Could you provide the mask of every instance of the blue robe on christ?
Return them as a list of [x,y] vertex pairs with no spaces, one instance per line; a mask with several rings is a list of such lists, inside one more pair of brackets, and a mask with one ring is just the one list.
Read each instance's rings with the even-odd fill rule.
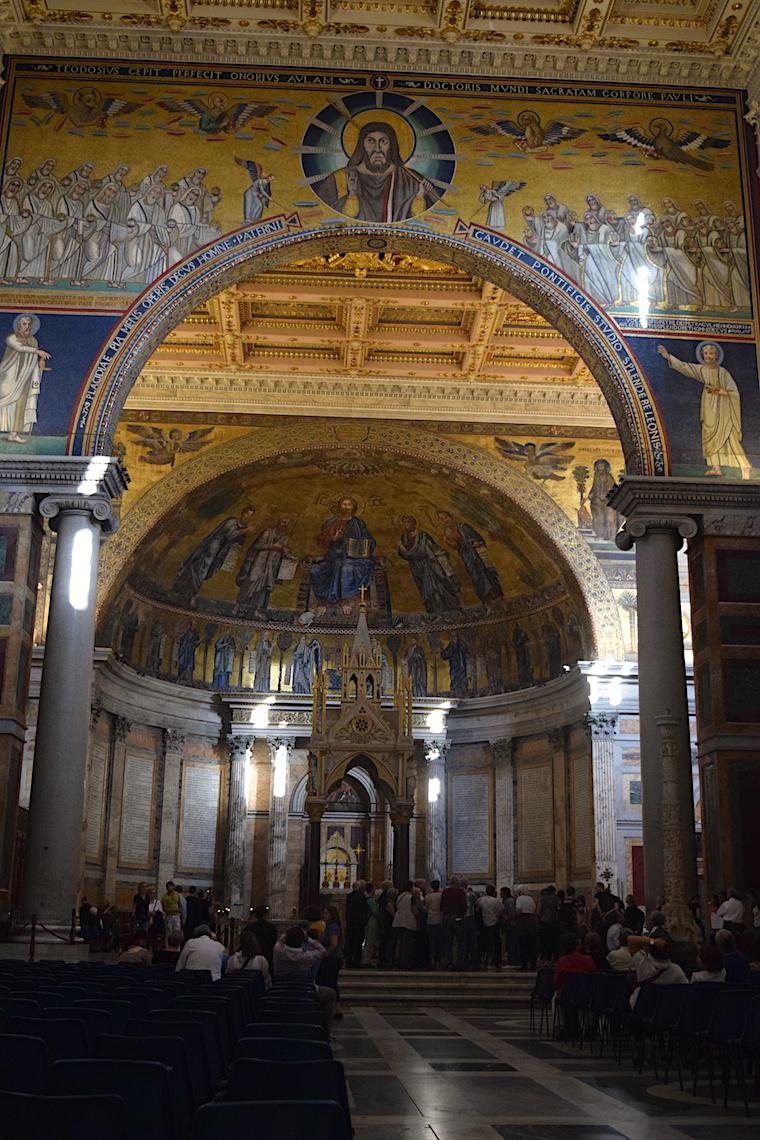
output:
[[375,540],[365,523],[357,517],[351,517],[343,527],[343,520],[338,516],[333,516],[324,523],[318,540],[325,549],[324,556],[309,567],[311,587],[317,599],[322,602],[334,603],[352,598],[359,594],[362,586],[368,587],[373,577]]

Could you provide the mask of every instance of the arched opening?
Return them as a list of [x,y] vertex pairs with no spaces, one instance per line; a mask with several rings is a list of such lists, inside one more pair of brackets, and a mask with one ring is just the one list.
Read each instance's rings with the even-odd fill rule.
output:
[[75,453],[110,453],[117,422],[127,396],[150,354],[195,306],[248,275],[317,254],[339,254],[350,250],[389,251],[432,257],[469,269],[520,298],[548,320],[577,349],[599,385],[614,417],[629,473],[665,474],[666,462],[664,439],[648,385],[616,324],[561,272],[517,243],[504,241],[496,252],[455,237],[438,237],[399,225],[390,233],[385,227],[343,226],[293,235],[283,232],[263,240],[245,229],[186,259],[147,290],[128,312],[84,382],[69,449]]

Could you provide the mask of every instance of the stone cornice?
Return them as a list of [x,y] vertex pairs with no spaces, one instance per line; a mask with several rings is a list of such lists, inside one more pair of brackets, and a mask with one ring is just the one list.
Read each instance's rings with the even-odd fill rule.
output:
[[178,404],[190,411],[269,413],[286,405],[290,414],[408,418],[416,419],[421,414],[440,420],[478,417],[503,421],[508,407],[510,417],[527,422],[562,422],[568,424],[610,426],[615,425],[605,397],[596,384],[558,384],[545,381],[495,384],[400,380],[381,376],[360,381],[350,378],[312,377],[292,374],[257,376],[253,385],[250,374],[169,372],[144,370],[125,407],[127,417],[132,406],[176,412]]
[[44,496],[60,494],[87,497],[99,496],[116,499],[126,490],[129,483],[129,474],[118,459],[106,457],[51,456],[14,456],[2,455],[0,459],[0,491],[18,491]]
[[[754,524],[748,521],[755,518],[760,519],[760,484],[748,481],[732,481],[706,478],[688,479],[631,476],[624,478],[619,487],[610,497],[610,505],[626,518],[633,519],[644,516],[648,519],[671,520],[677,525],[685,516],[705,519],[705,529],[720,533],[734,533],[727,529],[720,530],[719,518],[736,520],[737,533],[742,533],[742,528],[754,534]],[[725,528],[735,523],[726,521]]]
[[[229,29],[184,30],[172,34],[167,28],[133,28],[105,23],[98,27],[19,23],[4,2],[5,25],[2,36],[3,52],[33,56],[68,55],[124,60],[157,60],[189,64],[243,64],[255,66],[335,67],[346,70],[396,70],[426,74],[545,79],[745,88],[758,58],[757,27],[749,27],[728,57],[721,45],[697,44],[670,50],[664,45],[653,48],[631,41],[592,48],[587,44],[501,44],[497,42],[450,44],[425,35],[403,37],[395,41],[373,29],[346,36],[339,25],[321,31],[317,39],[296,27],[279,33],[256,30],[255,38]],[[72,24],[78,13],[71,13]]]

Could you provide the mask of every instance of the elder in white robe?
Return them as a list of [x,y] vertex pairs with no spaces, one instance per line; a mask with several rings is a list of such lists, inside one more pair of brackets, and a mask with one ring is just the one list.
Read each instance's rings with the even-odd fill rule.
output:
[[167,266],[167,251],[169,239],[165,213],[162,207],[163,188],[154,184],[145,196],[137,200],[130,209],[127,221],[128,236],[124,246],[124,266],[122,276],[122,282],[134,281],[146,284],[154,280],[164,272]]
[[707,474],[722,475],[724,467],[740,468],[742,480],[751,477],[751,465],[742,446],[741,404],[739,390],[731,374],[721,366],[722,352],[721,347],[708,341],[697,347],[697,354],[702,357],[698,363],[685,362],[671,355],[663,345],[658,345],[657,350],[673,370],[704,385],[700,408],[703,454],[708,467]]
[[9,442],[24,442],[37,421],[37,403],[40,391],[43,363],[50,358],[48,353],[40,349],[32,330],[40,326],[37,318],[30,315],[16,317],[13,323],[14,332],[7,337],[5,351],[0,364],[0,432],[7,432]]

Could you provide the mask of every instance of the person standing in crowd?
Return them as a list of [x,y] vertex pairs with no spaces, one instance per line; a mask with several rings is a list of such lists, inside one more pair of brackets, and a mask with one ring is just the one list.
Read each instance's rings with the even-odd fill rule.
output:
[[413,962],[414,941],[417,930],[417,914],[418,902],[416,889],[411,881],[407,881],[398,896],[396,903],[396,911],[393,922],[398,942],[398,967],[403,970],[411,970]]
[[147,931],[149,920],[149,911],[150,895],[144,882],[140,882],[138,886],[136,894],[133,896],[132,911],[135,929],[138,930]]
[[516,914],[515,899],[509,887],[502,887],[499,891],[503,909],[502,929],[504,946],[504,955],[509,966],[519,967],[519,953],[516,930]]
[[439,880],[435,879],[430,882],[430,889],[425,897],[425,903],[427,915],[426,933],[427,937],[429,963],[433,970],[439,969],[442,963],[442,925],[441,902],[442,894]]
[[626,905],[623,914],[623,919],[625,927],[631,930],[634,935],[640,935],[644,927],[644,914],[641,908],[637,905],[633,894],[626,895]]
[[[465,968],[465,938],[464,925],[467,908],[467,897],[457,876],[453,875],[449,877],[449,883],[442,893],[441,902],[443,948],[444,959],[449,970],[461,970]],[[456,952],[453,950],[456,943]]]
[[753,936],[752,947],[752,960],[756,962],[760,961],[760,896],[756,893],[751,896],[752,902],[751,914],[752,918],[752,932]]
[[381,958],[383,966],[392,966],[395,960],[396,942],[396,930],[394,924],[398,891],[388,882],[382,892],[378,903],[380,911],[382,938],[381,949]]
[[272,983],[267,958],[261,953],[261,949],[254,933],[249,929],[245,929],[241,932],[239,948],[236,953],[230,956],[227,965],[226,973],[233,973],[239,971],[258,971],[263,977],[265,989],[269,989]]
[[273,965],[273,957],[274,947],[278,937],[277,928],[268,918],[270,910],[269,905],[259,905],[254,910],[255,920],[247,923],[244,929],[253,933],[259,945],[261,954],[266,958],[271,972]]
[[107,899],[100,910],[100,914],[102,929],[102,949],[105,951],[110,951],[121,948],[118,945],[119,940],[115,906]]
[[166,891],[161,900],[161,905],[165,920],[165,928],[167,933],[174,931],[181,932],[181,921],[182,913],[181,909],[180,896],[176,889],[175,884],[171,881],[166,882]]
[[728,898],[718,907],[717,916],[723,920],[723,928],[736,936],[743,934],[745,930],[745,908],[744,901],[740,893],[735,888],[728,888]]
[[575,902],[575,887],[569,886],[565,892],[558,891],[558,897],[560,900],[560,923],[562,931],[568,933],[577,933],[578,923],[578,917]]
[[[290,977],[305,979],[312,978],[326,952],[325,947],[318,941],[308,938],[301,926],[294,926],[278,939],[274,948],[274,968],[275,976],[278,981]],[[332,988],[317,984],[316,999],[324,1015],[326,1030],[329,1037],[332,1033],[336,994]]]
[[352,969],[360,968],[362,961],[362,949],[365,937],[369,913],[364,880],[357,879],[345,900],[346,934],[345,942],[346,952],[346,965]]
[[196,926],[201,925],[208,924],[207,920],[201,900],[197,893],[197,887],[193,885],[188,888],[188,892],[185,902],[185,919],[183,926],[185,938],[189,938]]
[[561,904],[554,886],[550,885],[541,892],[537,912],[540,955],[547,962],[555,959],[558,955],[559,945]]
[[484,895],[478,897],[477,904],[482,920],[483,954],[487,966],[491,966],[495,969],[501,969],[502,960],[501,953],[501,924],[504,913],[504,908],[496,893],[496,887],[492,884],[487,884]]
[[466,895],[466,908],[464,920],[465,960],[467,970],[476,970],[480,968],[479,948],[477,902],[478,896],[470,886],[468,880],[460,878],[460,886]]
[[184,931],[187,925],[187,901],[185,896],[183,887],[178,885],[175,889],[179,897],[180,913],[180,924],[183,931]]
[[166,934],[166,929],[165,918],[161,903],[158,898],[151,898],[149,893],[149,914],[148,937],[155,953],[163,945]]
[[180,953],[176,966],[176,971],[191,970],[207,970],[211,972],[212,981],[220,981],[222,974],[223,963],[227,955],[224,947],[215,937],[208,926],[204,924],[196,927],[191,938],[186,941]]
[[372,966],[378,954],[381,938],[381,927],[379,905],[375,892],[373,883],[367,882],[365,889],[365,894],[368,912],[367,924],[364,945],[362,951],[362,966]]
[[535,971],[538,953],[536,906],[534,899],[525,891],[518,887],[516,898],[516,927],[521,971]]

